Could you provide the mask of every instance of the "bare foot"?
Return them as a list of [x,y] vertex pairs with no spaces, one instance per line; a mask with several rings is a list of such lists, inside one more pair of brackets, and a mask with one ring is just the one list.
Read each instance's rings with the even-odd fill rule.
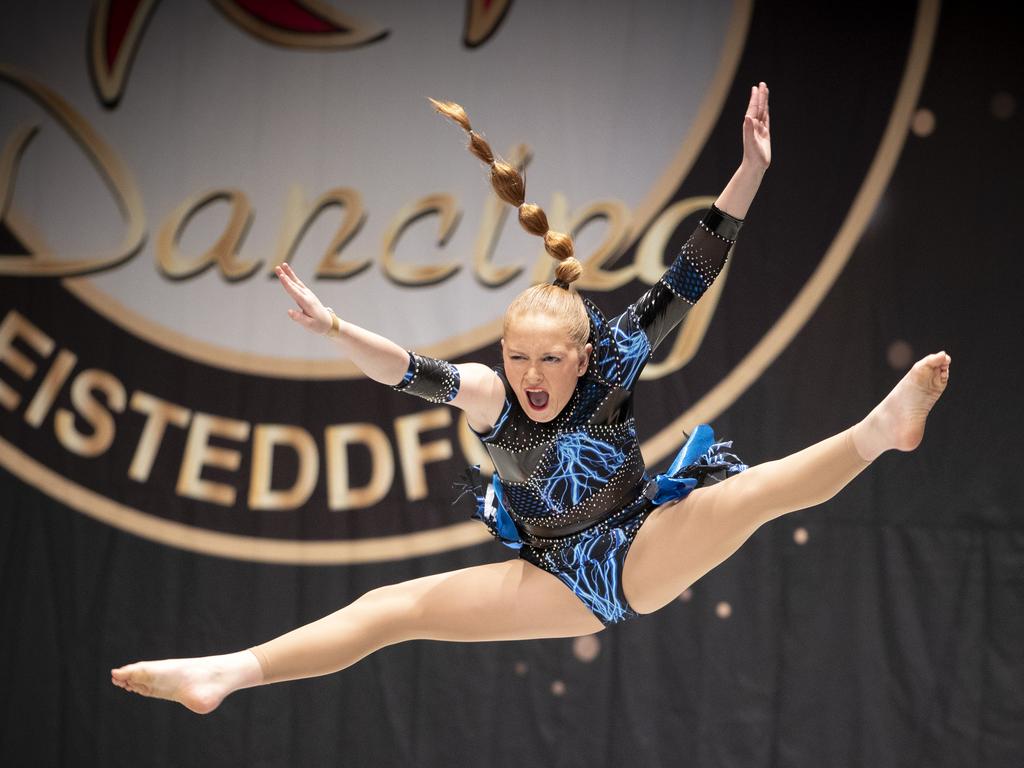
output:
[[944,351],[929,355],[918,361],[904,377],[873,411],[861,422],[855,426],[853,436],[858,451],[864,459],[870,461],[886,450],[893,449],[904,451],[914,450],[922,441],[928,414],[947,386],[951,359]]
[[176,701],[196,713],[206,714],[216,709],[226,696],[237,689],[259,684],[262,680],[262,670],[256,657],[248,650],[237,653],[208,657],[139,662],[111,670],[111,680],[114,685],[142,695]]

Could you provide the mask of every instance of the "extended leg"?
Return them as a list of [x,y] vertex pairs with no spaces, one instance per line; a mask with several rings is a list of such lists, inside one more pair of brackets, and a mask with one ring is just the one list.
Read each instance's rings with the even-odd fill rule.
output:
[[241,688],[326,674],[341,670],[380,648],[406,640],[487,641],[577,636],[602,630],[603,626],[556,577],[522,560],[510,560],[420,578],[372,590],[343,609],[247,651],[221,656],[136,663],[111,671],[114,684],[137,693],[174,700],[199,713],[210,712],[230,693]]
[[913,450],[922,440],[926,416],[946,386],[950,359],[944,352],[921,359],[895,388],[865,419],[843,432],[782,459],[757,465],[716,485],[698,489],[677,504],[668,504],[654,511],[637,534],[624,563],[623,589],[632,607],[640,613],[649,613],[667,604],[691,584],[734,553],[760,525],[783,514],[821,503],[832,497],[887,449]]

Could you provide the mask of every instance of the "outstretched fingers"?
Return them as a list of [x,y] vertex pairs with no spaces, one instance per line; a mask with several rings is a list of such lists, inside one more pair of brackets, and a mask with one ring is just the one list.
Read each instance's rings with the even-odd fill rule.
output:
[[751,91],[747,109],[745,113],[745,117],[749,117],[755,121],[761,123],[766,123],[768,119],[768,96],[769,92],[767,86],[764,82],[760,82],[759,84],[751,87]]
[[280,265],[294,285],[296,285],[301,291],[309,291],[309,290],[297,275],[289,264],[286,262]]
[[748,106],[745,113],[745,117],[749,117],[755,120],[758,120],[759,108],[759,90],[758,86],[752,86]]
[[761,82],[751,88],[750,99],[743,123],[743,136],[744,162],[748,161],[760,168],[767,168],[771,162],[771,149],[768,107],[768,89],[766,83]]
[[289,295],[298,305],[299,310],[291,308],[287,310],[290,318],[304,327],[314,331],[318,332],[316,316],[321,305],[315,294],[306,287],[288,264],[284,263],[275,268],[275,272],[281,284]]
[[298,280],[290,268],[286,263],[275,268],[275,273],[279,281],[286,291],[296,302],[301,304],[302,292],[303,285]]

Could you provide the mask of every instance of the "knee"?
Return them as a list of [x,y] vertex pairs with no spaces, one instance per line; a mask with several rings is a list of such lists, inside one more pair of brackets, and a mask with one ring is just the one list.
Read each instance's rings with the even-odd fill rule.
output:
[[397,585],[387,585],[370,590],[357,599],[352,605],[358,609],[363,619],[365,627],[381,640],[381,645],[388,645],[414,638],[414,630],[421,612],[420,601]]

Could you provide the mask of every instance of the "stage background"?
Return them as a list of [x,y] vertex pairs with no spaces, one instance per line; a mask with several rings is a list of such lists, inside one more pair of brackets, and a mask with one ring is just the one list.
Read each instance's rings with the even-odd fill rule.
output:
[[[1023,30],[998,3],[980,12],[950,5],[686,4],[583,3],[554,10],[514,0],[483,42],[463,40],[465,16],[491,7],[449,3],[430,27],[387,7],[357,47],[320,49],[263,37],[222,9],[247,3],[154,4],[119,93],[105,95],[91,66],[90,25],[134,4],[19,3],[2,10],[2,81],[4,142],[28,119],[43,126],[26,151],[0,236],[0,322],[23,317],[56,342],[45,354],[22,337],[5,337],[0,379],[19,396],[0,407],[0,763],[11,766],[84,765],[1018,766],[1024,763],[1024,549],[1022,457],[1020,248],[1014,226],[1024,197]],[[793,338],[713,421],[750,464],[780,456],[850,425],[892,387],[912,359],[941,348],[953,355],[952,380],[917,453],[884,456],[835,500],[766,525],[739,553],[662,611],[586,639],[474,644],[415,642],[386,649],[338,675],[237,693],[207,718],[110,686],[110,667],[141,658],[201,655],[244,648],[325,614],[380,584],[505,558],[509,553],[491,540],[420,555],[404,536],[461,524],[469,510],[452,504],[451,484],[465,463],[453,423],[432,426],[421,440],[447,439],[452,457],[423,465],[429,494],[417,500],[399,458],[384,496],[365,508],[327,512],[325,465],[301,511],[248,508],[249,436],[210,440],[243,456],[240,468],[205,468],[203,477],[237,491],[230,505],[176,493],[186,430],[170,426],[145,482],[127,477],[145,420],[138,409],[100,392],[100,412],[113,411],[111,445],[90,457],[57,439],[61,408],[85,439],[97,433],[70,392],[83,369],[107,371],[127,390],[244,423],[304,425],[322,454],[325,424],[378,424],[394,452],[394,420],[433,408],[321,368],[278,376],[173,350],[99,312],[61,277],[18,274],[37,229],[65,262],[81,242],[113,252],[124,228],[73,142],[46,144],[62,128],[11,77],[36,80],[71,104],[122,157],[145,201],[147,237],[126,261],[90,272],[109,295],[204,343],[316,362],[331,355],[288,324],[285,299],[265,276],[288,183],[298,179],[310,200],[331,186],[359,187],[369,213],[344,256],[375,261],[358,276],[314,282],[324,300],[410,345],[434,345],[492,318],[529,275],[492,289],[472,275],[470,254],[487,193],[478,164],[418,98],[459,98],[498,149],[529,142],[528,197],[551,207],[557,190],[575,211],[594,199],[616,199],[633,212],[673,151],[671,136],[690,135],[719,76],[725,95],[686,175],[659,206],[720,191],[740,156],[739,125],[749,84],[763,78],[771,87],[774,163],[748,218],[716,312],[692,364],[641,386],[637,417],[645,440],[717,387],[792,303],[855,217],[859,193],[869,206],[843,269]],[[266,260],[256,277],[231,282],[214,267],[195,278],[170,278],[155,265],[161,225],[183,198],[224,187],[244,189],[256,212],[238,257]],[[449,247],[433,247],[435,223],[414,222],[409,234],[432,249],[419,262],[408,244],[400,261],[464,265],[453,279],[412,287],[382,277],[378,246],[396,210],[439,189],[455,194],[464,213]],[[254,547],[239,557],[199,552],[202,531],[294,542],[386,539],[398,544],[372,562],[298,563]],[[189,531],[175,545],[95,519],[88,492]],[[74,368],[37,425],[25,415],[60,348],[75,352]],[[180,251],[198,254],[223,230],[226,206],[200,211]],[[507,224],[494,262],[533,265],[538,245]],[[646,287],[635,280],[592,296],[607,312],[616,311]],[[299,464],[286,446],[273,455],[275,488],[293,486]],[[309,276],[333,232],[326,226],[294,259]],[[351,487],[366,485],[371,472],[365,446],[351,450]],[[918,56],[921,85],[905,115],[897,110]],[[874,194],[864,182],[890,149],[894,163]],[[491,341],[456,356],[497,362]],[[742,28],[734,67],[724,66],[734,24]],[[601,242],[600,227],[580,236],[583,254]],[[677,67],[645,91],[636,86],[662,67]],[[29,374],[12,362],[11,345],[36,365]],[[683,221],[666,244],[667,258],[688,233]],[[594,44],[611,28],[620,47]],[[370,3],[350,12],[367,20],[377,12]],[[657,18],[683,12],[678,30]],[[362,79],[340,85],[350,65]],[[632,245],[614,266],[633,264]]]

